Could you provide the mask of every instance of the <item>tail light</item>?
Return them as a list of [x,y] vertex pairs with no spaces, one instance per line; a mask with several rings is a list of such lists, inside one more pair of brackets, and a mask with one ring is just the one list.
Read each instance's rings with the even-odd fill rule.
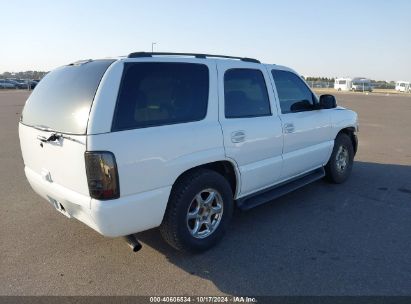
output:
[[119,180],[117,167],[115,157],[113,153],[105,151],[100,151],[96,152],[85,152],[85,156],[86,172],[90,196],[95,199],[104,200],[115,199],[120,197]]

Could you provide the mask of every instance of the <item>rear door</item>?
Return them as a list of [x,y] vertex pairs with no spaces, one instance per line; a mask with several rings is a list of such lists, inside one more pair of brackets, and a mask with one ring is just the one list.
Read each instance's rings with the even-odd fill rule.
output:
[[52,183],[62,186],[68,189],[84,195],[89,195],[86,176],[84,158],[84,153],[86,150],[86,135],[70,135],[70,139],[62,138],[52,142],[43,143],[40,139],[47,139],[55,132],[43,131],[35,128],[20,124],[19,130],[19,134],[21,145],[22,154],[25,166],[25,170],[27,175],[37,176],[45,182]]
[[285,180],[316,168],[320,167],[326,163],[330,155],[333,145],[333,141],[331,137],[331,121],[330,110],[320,110],[313,107],[317,102],[316,97],[301,78],[292,71],[275,68],[271,68],[271,72],[275,85],[281,111],[280,118],[281,118],[284,137],[283,162],[283,167],[281,179]]
[[54,184],[84,195],[89,195],[85,170],[84,155],[86,148],[86,132],[89,114],[95,94],[101,79],[113,60],[98,60],[81,62],[61,67],[47,74],[41,81],[28,99],[22,113],[21,121],[19,127],[19,136],[26,174],[36,178],[40,178],[45,182]]
[[282,162],[282,148],[283,144],[281,123],[278,117],[273,94],[267,73],[263,65],[238,61],[223,61],[218,64],[219,103],[220,107],[219,117],[222,128],[226,156],[234,160],[238,165],[241,176],[241,184],[240,197],[267,187],[277,182],[280,177]]

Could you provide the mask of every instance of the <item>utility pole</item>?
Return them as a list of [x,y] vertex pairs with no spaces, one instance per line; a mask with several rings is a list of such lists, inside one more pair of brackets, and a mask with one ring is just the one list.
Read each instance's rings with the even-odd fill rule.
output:
[[154,45],[158,44],[156,42],[152,42],[151,45],[151,51],[153,54],[154,46]]

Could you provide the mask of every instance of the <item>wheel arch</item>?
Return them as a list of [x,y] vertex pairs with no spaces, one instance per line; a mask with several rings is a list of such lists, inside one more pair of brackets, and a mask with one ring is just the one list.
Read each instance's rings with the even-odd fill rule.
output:
[[173,184],[173,187],[186,175],[196,170],[203,169],[208,169],[216,172],[220,174],[227,179],[230,185],[233,194],[233,198],[235,198],[239,192],[240,180],[240,174],[238,170],[237,166],[233,161],[225,159],[226,160],[220,160],[202,164],[188,169],[182,172],[175,180]]
[[344,134],[348,135],[351,140],[353,147],[354,151],[354,155],[356,154],[358,147],[358,141],[357,137],[355,133],[356,132],[356,128],[352,126],[350,126],[342,129],[338,132],[335,138],[337,138],[339,134]]

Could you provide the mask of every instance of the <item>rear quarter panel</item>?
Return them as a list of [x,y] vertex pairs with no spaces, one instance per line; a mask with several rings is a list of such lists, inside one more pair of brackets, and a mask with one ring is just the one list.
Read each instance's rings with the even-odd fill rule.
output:
[[124,131],[88,136],[88,150],[103,150],[113,152],[116,158],[119,173],[120,191],[122,197],[160,188],[172,185],[179,175],[190,168],[206,163],[224,159],[224,152],[220,125],[215,121],[202,121],[196,122]]

